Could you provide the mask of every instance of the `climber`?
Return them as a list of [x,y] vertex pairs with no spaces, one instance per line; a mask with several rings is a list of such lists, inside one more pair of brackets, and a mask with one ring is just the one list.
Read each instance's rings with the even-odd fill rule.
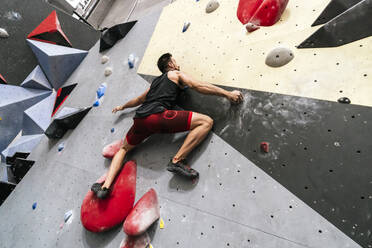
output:
[[110,187],[122,165],[125,155],[137,145],[154,133],[172,133],[190,131],[181,147],[175,155],[169,162],[167,166],[168,171],[190,178],[197,178],[199,174],[197,171],[189,167],[186,161],[187,155],[207,136],[213,125],[213,120],[209,116],[195,112],[174,110],[177,98],[182,90],[186,87],[193,89],[203,94],[214,95],[225,97],[233,103],[240,103],[243,98],[241,92],[236,90],[232,91],[228,91],[208,83],[193,79],[188,75],[181,71],[179,66],[170,53],[165,53],[159,59],[157,65],[162,74],[154,79],[150,87],[140,96],[129,101],[124,105],[115,107],[112,111],[113,113],[141,105],[137,110],[134,119],[134,123],[128,132],[121,148],[114,156],[106,178],[105,182],[100,184],[96,182],[92,187],[92,191],[100,198],[106,198],[110,192]]

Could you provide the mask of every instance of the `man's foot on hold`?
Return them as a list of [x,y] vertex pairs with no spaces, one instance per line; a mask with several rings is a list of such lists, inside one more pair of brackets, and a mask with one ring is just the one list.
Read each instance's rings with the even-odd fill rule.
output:
[[185,159],[181,160],[176,163],[173,163],[173,160],[171,159],[167,167],[167,170],[174,173],[179,175],[182,176],[193,179],[198,177],[199,175],[199,173],[195,170],[191,168],[186,164],[186,160]]
[[94,183],[91,188],[91,192],[92,190],[96,196],[100,199],[104,199],[107,198],[110,194],[110,189],[106,188],[107,187],[102,188],[103,183]]

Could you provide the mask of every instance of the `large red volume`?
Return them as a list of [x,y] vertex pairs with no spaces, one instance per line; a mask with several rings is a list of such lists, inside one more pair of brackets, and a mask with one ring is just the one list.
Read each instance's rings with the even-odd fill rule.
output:
[[40,23],[38,27],[35,28],[26,38],[31,39],[49,43],[72,47],[71,43],[67,37],[62,30],[60,23],[58,19],[56,11],[54,10],[49,16]]
[[0,74],[0,84],[7,84],[7,82],[4,77]]
[[141,234],[145,232],[156,220],[160,218],[160,212],[159,208],[158,199],[155,189],[150,189],[136,204],[133,209],[127,217],[124,223],[123,228],[124,232],[128,235],[132,236],[136,236]]
[[[98,199],[91,190],[88,192],[83,201],[81,208],[81,222],[86,229],[92,232],[100,232],[108,230],[123,222],[132,209],[134,204],[136,188],[136,173],[137,169],[135,161],[129,161],[124,166],[120,173],[116,178],[111,188],[111,192],[109,197],[105,199]],[[97,182],[102,182],[102,176],[101,179]]]
[[243,24],[252,23],[259,26],[271,26],[275,24],[280,18],[286,7],[288,3],[288,0],[240,0],[238,5],[237,16],[238,18]]

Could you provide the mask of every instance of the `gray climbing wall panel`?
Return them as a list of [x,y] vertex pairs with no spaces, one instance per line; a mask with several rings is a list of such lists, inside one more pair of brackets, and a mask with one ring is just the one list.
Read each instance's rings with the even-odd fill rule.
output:
[[1,137],[0,142],[0,152],[3,151],[16,136],[22,128],[23,118],[23,111],[50,95],[52,91],[44,91],[31,89],[27,89],[20,87],[16,86],[4,85],[0,85],[0,118],[1,116],[0,125],[0,133]]
[[[211,134],[207,139],[191,156],[191,162],[201,175],[199,182],[194,184],[177,177],[166,171],[164,167],[183,141],[185,133],[173,135],[154,135],[133,151],[129,158],[137,160],[138,168],[137,189],[136,200],[152,187],[158,192],[161,209],[161,215],[165,223],[165,228],[160,230],[156,225],[151,235],[153,247],[334,247],[360,247],[311,208],[304,203],[215,134]],[[85,194],[93,182],[107,170],[110,161],[102,157],[101,150],[107,144],[123,136],[132,124],[133,108],[116,115],[111,114],[111,109],[140,94],[148,88],[148,83],[136,73],[135,69],[129,69],[127,63],[128,54],[133,53],[142,58],[160,13],[158,10],[138,21],[129,34],[106,53],[110,58],[108,66],[113,67],[113,74],[105,79],[103,72],[106,65],[101,64],[97,43],[91,50],[85,59],[69,80],[78,83],[76,88],[65,102],[65,106],[76,107],[90,106],[95,100],[95,91],[104,80],[108,86],[103,103],[97,108],[93,108],[76,128],[67,132],[63,139],[54,141],[43,139],[28,159],[38,160],[0,209],[0,216],[4,216],[0,224],[0,238],[4,247],[22,247],[26,244],[31,247],[118,247],[124,235],[120,227],[103,234],[93,234],[84,230],[79,220],[81,203]],[[64,213],[72,209],[74,214],[71,223],[62,225]],[[57,146],[64,141],[65,147],[61,153],[57,153]],[[37,201],[37,208],[32,210],[31,205]],[[111,134],[110,129],[115,127],[115,132]]]
[[23,122],[23,135],[39,134],[43,134],[49,125],[51,121],[51,116],[55,101],[56,97],[56,93],[54,91],[52,94],[38,103],[24,111]]

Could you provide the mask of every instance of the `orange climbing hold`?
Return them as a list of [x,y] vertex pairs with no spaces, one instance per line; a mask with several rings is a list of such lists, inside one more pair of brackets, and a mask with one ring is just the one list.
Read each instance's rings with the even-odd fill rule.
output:
[[241,23],[244,24],[251,23],[258,26],[271,26],[275,24],[280,18],[286,7],[288,3],[288,0],[240,0],[238,5],[237,16]]
[[0,74],[0,84],[7,84],[7,82],[4,77]]

